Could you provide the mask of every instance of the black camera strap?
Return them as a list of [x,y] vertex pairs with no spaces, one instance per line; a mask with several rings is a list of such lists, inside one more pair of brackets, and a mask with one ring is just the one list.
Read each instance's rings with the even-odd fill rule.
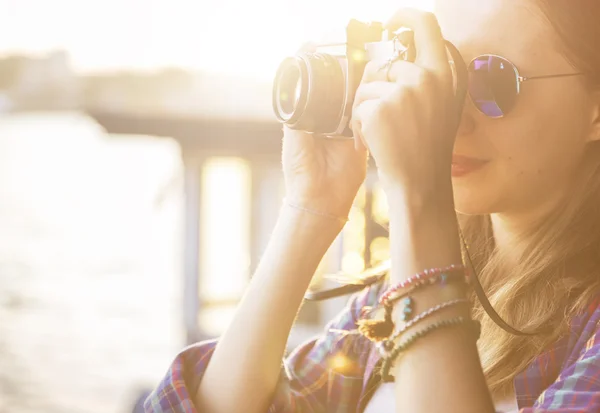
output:
[[[502,329],[514,335],[521,336],[530,336],[548,333],[551,329],[543,328],[529,332],[525,332],[517,329],[508,324],[495,310],[489,301],[478,278],[466,244],[461,231],[461,242],[463,242],[469,264],[472,270],[472,284],[475,292],[482,306],[491,319]],[[452,58],[451,64],[456,77],[455,94],[457,121],[461,121],[464,104],[468,91],[468,70],[465,62],[457,48],[450,42],[446,40],[446,47]],[[455,129],[458,127],[457,123]]]

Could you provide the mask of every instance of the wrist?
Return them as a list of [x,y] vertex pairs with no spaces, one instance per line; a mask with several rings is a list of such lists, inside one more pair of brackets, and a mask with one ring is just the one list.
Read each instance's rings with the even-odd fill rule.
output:
[[430,185],[422,185],[416,188],[388,181],[382,180],[382,187],[386,195],[390,209],[403,210],[407,212],[412,213],[421,211],[426,212],[436,210],[440,210],[445,208],[454,211],[454,203],[453,190],[451,181],[445,182],[440,182]]
[[315,216],[300,211],[283,204],[267,245],[261,257],[255,276],[260,279],[283,278],[290,278],[302,283],[307,283],[301,288],[303,294],[316,269],[341,230],[342,226],[334,221],[329,220],[323,217]]
[[353,205],[355,197],[339,195],[330,190],[324,194],[320,193],[316,193],[312,194],[308,193],[300,193],[297,191],[290,191],[286,192],[285,198],[284,202],[292,204],[292,205],[322,214],[334,216],[343,219],[347,218]]
[[412,193],[409,198],[402,193],[396,193],[389,202],[390,208],[390,243],[392,258],[392,269],[391,276],[394,281],[401,281],[426,269],[460,264],[462,260],[458,222],[451,197],[447,195],[432,198],[428,195],[420,193],[416,196]]
[[281,206],[278,221],[278,226],[285,229],[295,236],[302,238],[312,239],[313,242],[321,239],[331,243],[338,235],[345,226],[347,219],[324,212],[303,207],[292,202],[285,200]]
[[423,230],[429,227],[438,227],[442,230],[457,225],[453,194],[451,190],[429,191],[412,191],[409,193],[403,189],[388,189],[386,193],[389,209],[390,226],[395,222],[399,222],[409,230]]
[[300,203],[288,198],[283,200],[284,206],[291,208],[297,212],[303,213],[309,217],[316,218],[324,218],[331,223],[335,222],[339,224],[343,227],[349,220],[347,217],[349,213],[338,214],[340,213],[332,213],[325,209],[321,209],[319,206],[315,207],[306,206],[304,203]]

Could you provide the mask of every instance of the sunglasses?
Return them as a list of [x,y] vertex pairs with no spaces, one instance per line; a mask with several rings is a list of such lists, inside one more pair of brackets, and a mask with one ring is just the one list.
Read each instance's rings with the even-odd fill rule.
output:
[[468,89],[471,100],[480,112],[491,118],[501,118],[508,114],[515,104],[521,89],[521,84],[527,81],[534,80],[578,76],[584,73],[577,73],[527,77],[521,76],[516,66],[508,60],[500,56],[487,54],[479,56],[472,60],[468,66],[469,76],[469,82]]

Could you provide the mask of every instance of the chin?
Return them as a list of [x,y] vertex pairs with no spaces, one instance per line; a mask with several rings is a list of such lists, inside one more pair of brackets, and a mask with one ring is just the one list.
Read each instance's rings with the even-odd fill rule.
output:
[[455,184],[454,189],[454,197],[455,211],[460,214],[467,215],[487,215],[493,213],[494,209],[492,204],[489,199],[485,196],[484,191],[471,188],[457,187]]

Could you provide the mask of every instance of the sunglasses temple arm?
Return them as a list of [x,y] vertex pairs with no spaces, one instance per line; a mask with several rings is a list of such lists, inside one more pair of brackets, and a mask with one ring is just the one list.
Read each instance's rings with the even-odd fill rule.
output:
[[568,74],[549,75],[539,76],[534,76],[530,77],[520,76],[518,78],[519,82],[523,82],[531,80],[547,79],[551,78],[555,78],[570,77],[584,75],[584,73],[572,73]]

